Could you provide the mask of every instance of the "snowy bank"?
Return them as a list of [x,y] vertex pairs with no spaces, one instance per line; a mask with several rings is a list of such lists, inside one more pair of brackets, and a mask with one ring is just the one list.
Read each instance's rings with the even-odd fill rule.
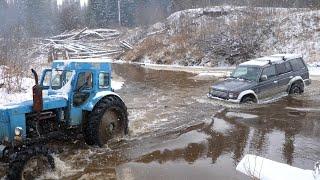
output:
[[[177,64],[190,66],[197,65],[214,67],[220,63],[239,64],[244,59],[241,57],[249,57],[281,53],[290,53],[303,54],[305,60],[309,63],[318,62],[320,55],[320,10],[304,8],[295,9],[291,8],[263,8],[241,7],[220,6],[218,7],[209,7],[183,10],[174,13],[164,20],[153,25],[146,29],[141,28],[133,33],[126,40],[134,45],[134,49],[125,53],[122,58],[128,61],[137,62],[145,62],[159,64]],[[260,46],[258,50],[251,53],[247,56],[235,56],[254,49],[250,45],[251,41],[256,42]],[[244,46],[246,51],[240,51]],[[261,33],[264,37],[260,37]],[[250,42],[249,45],[245,42]]]
[[236,167],[236,170],[243,173],[247,175],[253,179],[268,180],[320,180],[320,174],[317,173],[311,170],[306,170],[287,165],[288,164],[279,163],[268,159],[253,155],[245,155],[245,156]]

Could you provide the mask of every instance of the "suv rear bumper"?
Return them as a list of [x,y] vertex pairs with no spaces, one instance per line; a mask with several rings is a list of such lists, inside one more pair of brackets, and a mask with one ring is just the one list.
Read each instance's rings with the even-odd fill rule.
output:
[[309,86],[311,83],[311,79],[305,79],[304,82],[305,86]]
[[222,101],[230,102],[234,103],[238,103],[239,105],[240,101],[241,100],[235,99],[225,99],[213,96],[212,94],[208,93],[207,96],[208,98]]

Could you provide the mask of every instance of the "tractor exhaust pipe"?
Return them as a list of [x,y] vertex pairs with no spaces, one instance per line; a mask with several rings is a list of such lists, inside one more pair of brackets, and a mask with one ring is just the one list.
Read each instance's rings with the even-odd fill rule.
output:
[[42,88],[39,84],[38,77],[38,75],[34,69],[31,69],[32,72],[35,80],[35,84],[32,88],[33,96],[33,111],[38,112],[38,113],[42,111],[43,109],[43,103]]

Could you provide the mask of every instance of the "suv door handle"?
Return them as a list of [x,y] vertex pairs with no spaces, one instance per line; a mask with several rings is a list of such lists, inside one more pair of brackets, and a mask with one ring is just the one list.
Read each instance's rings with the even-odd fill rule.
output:
[[274,83],[278,83],[278,81],[273,81]]

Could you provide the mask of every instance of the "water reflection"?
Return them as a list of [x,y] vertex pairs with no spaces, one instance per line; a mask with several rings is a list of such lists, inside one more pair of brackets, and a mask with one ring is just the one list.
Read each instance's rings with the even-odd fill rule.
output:
[[[203,98],[201,92],[205,93],[208,86],[212,82],[204,81],[198,82],[190,79],[191,74],[185,73],[148,70],[140,67],[133,68],[130,66],[121,67],[119,66],[115,68],[118,73],[130,81],[129,86],[142,88],[157,92],[160,97],[172,93],[171,99],[186,99],[190,100],[191,95],[193,98],[186,107],[193,107],[184,109],[183,111],[193,111],[186,114],[175,113],[178,116],[167,116],[169,121],[179,122],[182,124],[194,120],[205,123],[192,130],[207,135],[206,141],[192,142],[188,143],[183,147],[171,148],[179,141],[186,141],[181,136],[190,133],[190,130],[172,137],[178,141],[172,141],[168,144],[163,144],[159,147],[147,148],[138,155],[136,162],[150,164],[148,163],[157,162],[164,165],[170,162],[181,162],[181,160],[193,164],[199,161],[199,159],[211,159],[212,164],[220,163],[219,158],[226,155],[233,161],[233,167],[237,164],[245,154],[252,153],[289,164],[294,164],[303,168],[305,165],[294,161],[298,158],[297,153],[303,154],[307,153],[296,143],[296,137],[307,136],[308,140],[316,144],[315,146],[320,145],[317,140],[319,136],[319,124],[317,120],[320,115],[320,111],[307,111],[302,109],[315,107],[318,101],[313,98],[315,92],[311,93],[312,96],[308,95],[308,90],[303,96],[295,97],[286,97],[272,103],[248,107],[236,106],[224,107],[219,103],[200,101],[196,100]],[[224,111],[216,111],[212,119],[212,114],[205,112],[211,109],[219,109],[224,108]],[[311,163],[314,164],[312,160],[303,160]],[[314,85],[310,88],[314,88],[318,85]],[[178,94],[177,98],[173,94]],[[208,122],[208,118],[213,120]],[[141,92],[143,97],[145,93]],[[163,129],[164,134],[167,131]],[[163,138],[159,136],[157,138]]]

